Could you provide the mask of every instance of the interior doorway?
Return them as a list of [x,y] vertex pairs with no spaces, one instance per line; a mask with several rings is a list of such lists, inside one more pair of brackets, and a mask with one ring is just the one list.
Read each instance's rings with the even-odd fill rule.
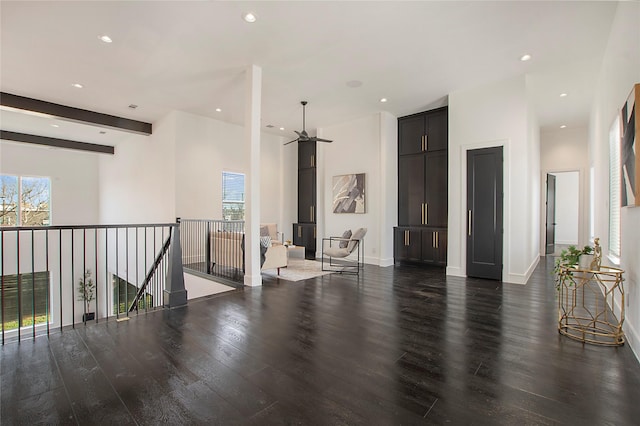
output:
[[[546,241],[546,254],[558,253],[564,248],[570,245],[578,245],[579,241],[579,217],[580,195],[580,175],[578,171],[569,171],[565,172],[558,172],[548,173],[547,186]],[[555,181],[555,185],[550,188],[549,181]],[[549,207],[552,202],[555,208],[551,209]],[[549,232],[551,227],[553,232]]]

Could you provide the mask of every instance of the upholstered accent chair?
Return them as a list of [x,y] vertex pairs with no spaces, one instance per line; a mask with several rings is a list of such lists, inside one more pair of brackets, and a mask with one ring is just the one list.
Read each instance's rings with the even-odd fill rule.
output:
[[322,243],[322,270],[327,271],[343,273],[359,274],[360,269],[364,268],[364,250],[363,239],[367,232],[367,228],[359,228],[351,233],[346,231],[341,237],[333,237],[323,238]]

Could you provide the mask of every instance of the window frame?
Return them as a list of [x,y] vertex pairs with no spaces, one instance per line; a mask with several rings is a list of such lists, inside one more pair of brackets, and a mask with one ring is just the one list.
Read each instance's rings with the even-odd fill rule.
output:
[[[16,223],[6,225],[0,222],[0,227],[4,226],[9,227],[36,226],[51,226],[52,222],[52,181],[51,177],[45,176],[6,174],[2,173],[0,177],[6,177],[15,178],[17,181],[17,191],[16,196],[17,202],[15,214],[16,216]],[[45,223],[38,225],[28,224],[24,225],[23,214],[26,208],[23,202],[23,180],[27,180],[34,179],[42,179],[46,180],[48,194],[47,203],[47,210],[42,210],[42,212],[48,212],[48,218]],[[35,212],[40,212],[37,208]],[[4,196],[3,198],[3,203],[4,205]],[[5,209],[3,204],[3,210]]]
[[[240,172],[222,171],[222,192],[221,196],[222,202],[222,216],[223,220],[244,220],[246,212],[246,174]],[[225,200],[225,196],[228,192],[226,187],[227,183],[227,177],[233,176],[242,177],[242,189],[241,196],[242,200],[226,199]],[[232,205],[241,206],[242,213],[241,218],[233,219],[227,219],[225,213],[225,205]]]

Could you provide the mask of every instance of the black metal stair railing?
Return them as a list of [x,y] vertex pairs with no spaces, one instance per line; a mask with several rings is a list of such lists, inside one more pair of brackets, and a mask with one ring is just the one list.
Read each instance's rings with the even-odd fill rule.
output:
[[159,224],[51,226],[33,227],[0,227],[0,322],[2,343],[48,334],[53,330],[74,327],[78,324],[127,318],[133,310],[143,312],[186,303],[182,268],[179,223]]
[[158,278],[157,271],[162,270],[161,266],[164,258],[169,249],[171,240],[171,228],[169,228],[169,235],[166,240],[147,274],[134,299],[129,307],[128,312],[132,312],[134,310],[139,311],[141,300],[145,310],[148,310],[150,304],[145,296],[146,290],[149,285],[153,280]]
[[242,285],[244,277],[244,235],[245,225],[244,221],[236,220],[180,219],[180,226],[183,244],[182,259],[185,270],[192,273],[207,275],[233,286]]

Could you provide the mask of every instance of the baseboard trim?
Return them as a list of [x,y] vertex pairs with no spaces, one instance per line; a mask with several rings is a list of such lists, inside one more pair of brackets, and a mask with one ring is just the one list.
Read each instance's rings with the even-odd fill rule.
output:
[[508,283],[515,284],[526,285],[534,271],[538,265],[540,260],[540,256],[536,254],[536,257],[527,270],[524,274],[506,274],[503,278],[503,282]]
[[462,268],[458,267],[447,266],[446,269],[446,275],[460,277],[466,277],[466,273]]

